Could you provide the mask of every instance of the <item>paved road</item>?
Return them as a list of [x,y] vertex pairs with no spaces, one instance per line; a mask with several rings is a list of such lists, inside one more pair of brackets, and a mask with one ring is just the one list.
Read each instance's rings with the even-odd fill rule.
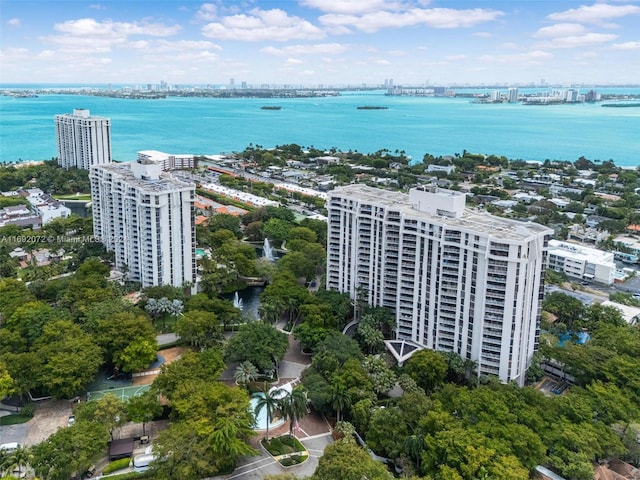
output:
[[304,478],[312,475],[317,467],[318,463],[318,459],[322,456],[325,447],[333,442],[332,438],[330,433],[324,434],[306,439],[301,439],[301,443],[306,447],[309,452],[309,459],[302,464],[294,467],[284,468],[277,462],[265,451],[261,448],[261,455],[254,457],[247,457],[240,461],[238,466],[231,475],[222,477],[213,477],[217,480],[227,479],[242,480],[261,480],[266,475],[281,474],[289,472],[295,475],[299,478]]
[[0,426],[0,443],[17,442],[23,445],[31,446],[39,443],[50,436],[53,433],[60,428],[66,427],[68,416],[71,414],[73,403],[67,400],[48,400],[36,403],[36,408],[34,417],[26,423],[17,425]]

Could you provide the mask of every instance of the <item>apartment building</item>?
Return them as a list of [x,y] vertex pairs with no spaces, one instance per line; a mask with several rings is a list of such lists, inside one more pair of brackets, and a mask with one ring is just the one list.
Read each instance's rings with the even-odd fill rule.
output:
[[71,168],[88,169],[93,165],[97,165],[111,163],[112,159],[110,129],[111,123],[109,118],[91,116],[88,109],[74,109],[72,114],[55,115],[55,123],[58,153],[58,164],[64,168]]
[[94,229],[94,235],[100,239],[107,249],[115,253],[116,268],[126,273],[129,280],[140,282],[143,288],[158,285],[170,285],[178,287],[195,282],[195,236],[194,213],[195,185],[181,181],[162,171],[162,163],[143,161],[92,166],[90,173]]
[[559,272],[563,272],[569,277],[582,280],[592,281],[603,284],[610,285],[614,283],[616,268],[613,252],[608,252],[594,248],[556,240],[549,241],[549,268]]
[[[537,350],[547,246],[552,230],[538,224],[518,222],[466,209],[464,194],[431,186],[414,188],[407,194],[354,184],[329,191],[328,205],[327,288],[349,293],[353,299],[363,294],[370,305],[387,307],[394,311],[397,320],[396,337],[410,345],[406,352],[424,348],[456,352],[464,358],[477,362],[478,375],[497,375],[503,382],[515,380],[522,386],[533,353]],[[399,362],[406,360],[410,355],[391,349]]]
[[162,164],[163,169],[164,171],[179,169],[193,169],[197,167],[197,159],[191,154],[170,154],[154,150],[146,150],[137,152],[137,161],[143,161],[147,160]]

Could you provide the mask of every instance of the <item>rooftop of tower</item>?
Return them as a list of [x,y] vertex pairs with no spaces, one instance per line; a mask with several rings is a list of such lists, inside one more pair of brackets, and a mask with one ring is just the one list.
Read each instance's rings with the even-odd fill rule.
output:
[[129,184],[138,188],[143,191],[147,191],[151,193],[156,193],[195,188],[195,184],[190,183],[180,180],[165,172],[161,173],[157,178],[141,178],[136,176],[131,168],[135,162],[124,162],[122,163],[112,163],[92,166],[92,170],[104,170],[118,176]]
[[[347,186],[339,187],[329,192],[329,203],[332,197],[343,195],[347,195],[362,203],[367,203],[391,208],[410,218],[417,219],[427,219],[432,222],[442,225],[482,232],[495,237],[513,240],[520,240],[546,233],[551,234],[552,230],[543,225],[532,222],[526,222],[494,216],[486,212],[465,207],[462,215],[456,218],[448,215],[437,215],[418,209],[411,203],[409,194],[376,188],[360,184],[353,184]],[[460,192],[427,186],[417,188],[435,195],[442,199],[450,195],[451,199],[465,195]]]

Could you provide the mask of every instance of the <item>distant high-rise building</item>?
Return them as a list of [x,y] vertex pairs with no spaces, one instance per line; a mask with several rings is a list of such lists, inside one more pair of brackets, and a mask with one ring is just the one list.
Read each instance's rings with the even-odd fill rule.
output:
[[593,90],[589,90],[585,96],[585,101],[590,102],[600,101],[600,96],[597,92]]
[[507,100],[509,103],[513,103],[518,102],[518,88],[509,88],[508,91],[507,96]]
[[531,222],[524,223],[466,209],[464,193],[432,187],[418,187],[405,194],[356,184],[331,190],[327,201],[328,227],[326,288],[349,293],[352,299],[391,309],[395,313],[397,342],[388,342],[397,361],[405,361],[415,349],[426,348],[457,353],[464,359],[477,362],[477,375],[496,375],[504,382],[515,380],[522,386],[533,354],[538,348],[541,309],[548,240],[553,230]]
[[577,102],[578,98],[579,91],[575,89],[568,89],[566,92],[565,102],[573,103]]
[[90,173],[94,235],[101,240],[108,251],[114,252],[116,268],[126,273],[129,280],[140,282],[143,288],[151,286],[168,285],[178,287],[195,282],[195,229],[193,212],[195,195],[195,185],[181,181],[162,171],[162,163],[143,159],[137,162],[119,163],[92,166]]
[[86,109],[74,109],[72,114],[55,115],[55,123],[58,153],[58,164],[64,168],[71,168],[88,169],[93,165],[97,165],[111,163],[112,159],[110,129],[111,123],[109,118],[97,117],[90,116],[90,111]]
[[247,83],[246,81],[242,81],[241,84],[241,88],[243,89],[247,89]]

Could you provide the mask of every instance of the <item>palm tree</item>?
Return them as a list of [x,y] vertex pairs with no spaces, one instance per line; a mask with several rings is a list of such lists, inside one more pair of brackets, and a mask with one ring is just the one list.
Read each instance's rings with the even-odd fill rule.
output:
[[245,385],[246,384],[255,381],[258,377],[258,370],[252,363],[248,361],[244,361],[237,366],[235,371],[234,376],[236,383]]
[[302,386],[296,386],[293,390],[280,400],[279,410],[283,418],[289,421],[289,436],[293,436],[294,425],[307,413],[307,399],[306,392]]
[[2,464],[0,469],[10,474],[15,471],[25,472],[32,458],[32,456],[29,448],[19,445],[16,449],[7,455],[2,460]]
[[336,412],[336,417],[337,421],[341,421],[342,417],[341,413],[342,413],[344,409],[349,407],[351,404],[351,398],[349,393],[347,389],[344,385],[340,384],[335,384],[331,386],[330,399],[330,403],[332,407]]
[[414,434],[406,437],[403,443],[403,448],[406,453],[416,462],[416,467],[419,472],[420,466],[421,453],[426,447],[424,434],[419,431]]
[[259,317],[266,323],[273,324],[277,319],[278,314],[277,307],[273,302],[265,302],[260,305],[259,310]]
[[265,383],[263,391],[264,396],[260,396],[255,407],[254,414],[257,416],[264,408],[266,411],[266,433],[265,438],[268,443],[269,441],[269,426],[274,416],[279,410],[279,399],[282,395],[283,389],[278,389],[270,391],[267,388],[267,384]]

